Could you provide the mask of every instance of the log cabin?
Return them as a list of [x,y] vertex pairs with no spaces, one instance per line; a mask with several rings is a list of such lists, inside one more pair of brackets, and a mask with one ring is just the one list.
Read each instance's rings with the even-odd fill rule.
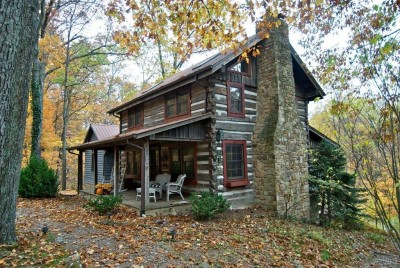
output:
[[79,151],[78,164],[78,187],[81,191],[84,186],[93,187],[99,180],[98,157],[93,160],[93,173],[87,171],[83,177],[83,154],[86,153],[86,163],[91,160],[88,153],[99,156],[98,150],[113,158],[114,189],[118,189],[121,175],[126,188],[142,187],[142,211],[147,207],[149,182],[161,173],[170,173],[172,182],[181,174],[186,174],[184,190],[188,192],[213,189],[229,200],[233,209],[257,204],[277,215],[291,215],[298,218],[308,218],[310,213],[307,150],[315,133],[311,134],[308,122],[308,103],[316,98],[322,98],[325,94],[289,42],[287,25],[283,22],[280,27],[272,31],[268,39],[260,38],[257,34],[249,38],[246,47],[259,49],[260,55],[243,60],[240,52],[219,53],[188,68],[141,92],[130,100],[112,109],[108,113],[119,118],[118,133],[97,140],[85,139],[85,143],[69,148]]

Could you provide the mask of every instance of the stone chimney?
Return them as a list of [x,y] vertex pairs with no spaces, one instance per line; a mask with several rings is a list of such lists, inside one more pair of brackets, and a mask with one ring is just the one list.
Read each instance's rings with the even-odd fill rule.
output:
[[306,154],[307,147],[305,130],[300,122],[295,94],[295,89],[292,60],[288,36],[288,26],[283,20],[275,19],[281,22],[280,26],[270,31],[270,37],[260,42],[260,54],[257,59],[258,63],[257,76],[258,83],[257,100],[257,117],[253,137],[254,183],[256,203],[281,216],[289,215],[299,218],[309,218],[309,201],[308,166]]

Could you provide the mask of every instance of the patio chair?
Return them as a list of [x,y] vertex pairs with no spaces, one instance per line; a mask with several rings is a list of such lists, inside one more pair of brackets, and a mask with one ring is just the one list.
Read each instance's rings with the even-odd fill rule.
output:
[[184,199],[184,198],[181,192],[184,181],[186,177],[186,174],[181,174],[183,175],[179,175],[176,182],[172,183],[167,183],[166,187],[167,201],[168,203],[169,199],[169,195],[172,194],[179,194],[181,197],[183,201]]
[[162,198],[162,191],[165,190],[166,192],[166,184],[170,182],[171,178],[171,175],[167,173],[162,173],[164,174],[158,174],[156,177],[155,181],[151,181],[149,182],[149,186],[156,189],[155,191],[158,193],[159,193],[160,199]]

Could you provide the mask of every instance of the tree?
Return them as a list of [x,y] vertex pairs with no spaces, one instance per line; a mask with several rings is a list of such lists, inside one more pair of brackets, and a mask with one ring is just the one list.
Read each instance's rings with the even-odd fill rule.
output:
[[331,224],[333,219],[341,226],[345,228],[349,228],[353,227],[360,221],[361,209],[359,205],[365,201],[361,197],[361,190],[355,187],[355,175],[345,172],[346,162],[346,158],[342,150],[326,141],[322,141],[315,149],[311,150],[310,157],[310,195],[312,206],[317,208],[319,212],[319,221],[323,224]]
[[3,0],[0,5],[0,31],[2,35],[0,42],[0,146],[0,243],[8,243],[16,241],[15,228],[16,205],[22,154],[22,149],[29,92],[29,77],[32,67],[32,55],[35,43],[38,37],[35,30],[37,26],[39,13],[39,6],[38,1],[33,0],[29,1],[25,0]]
[[[33,63],[31,83],[31,105],[32,113],[31,142],[31,156],[41,157],[41,146],[40,146],[42,134],[43,108],[43,88],[45,76],[46,63],[47,59],[46,55],[42,53],[41,57],[39,57],[39,38],[34,46],[33,55],[34,60]],[[50,0],[46,7],[46,0],[40,0],[40,10],[39,21],[35,30],[38,32],[40,39],[44,38],[46,33],[46,29],[49,22],[55,1],[56,0]]]
[[243,42],[245,29],[241,22],[245,20],[244,14],[237,3],[229,0],[217,1],[139,1],[135,0],[123,1],[109,1],[107,15],[117,20],[123,27],[115,31],[114,39],[129,50],[129,52],[137,55],[141,52],[155,51],[161,77],[164,78],[180,69],[193,53],[197,53],[203,49],[226,48],[233,44],[237,47]]

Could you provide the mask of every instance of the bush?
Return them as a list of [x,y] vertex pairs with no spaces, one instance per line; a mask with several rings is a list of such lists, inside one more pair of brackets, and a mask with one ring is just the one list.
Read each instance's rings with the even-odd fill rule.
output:
[[195,217],[200,220],[206,220],[211,219],[215,214],[222,213],[228,210],[229,204],[226,199],[222,196],[209,190],[210,191],[204,191],[200,194],[196,193],[192,193],[189,198],[191,203],[193,212]]
[[27,166],[21,170],[20,179],[19,190],[18,192],[21,197],[55,197],[58,191],[58,185],[59,187],[58,178],[56,172],[52,169],[48,167],[47,162],[43,159],[33,156],[30,160]]
[[113,195],[101,195],[97,197],[92,199],[88,202],[87,206],[102,215],[115,210],[122,202],[122,196],[120,195],[115,196]]

